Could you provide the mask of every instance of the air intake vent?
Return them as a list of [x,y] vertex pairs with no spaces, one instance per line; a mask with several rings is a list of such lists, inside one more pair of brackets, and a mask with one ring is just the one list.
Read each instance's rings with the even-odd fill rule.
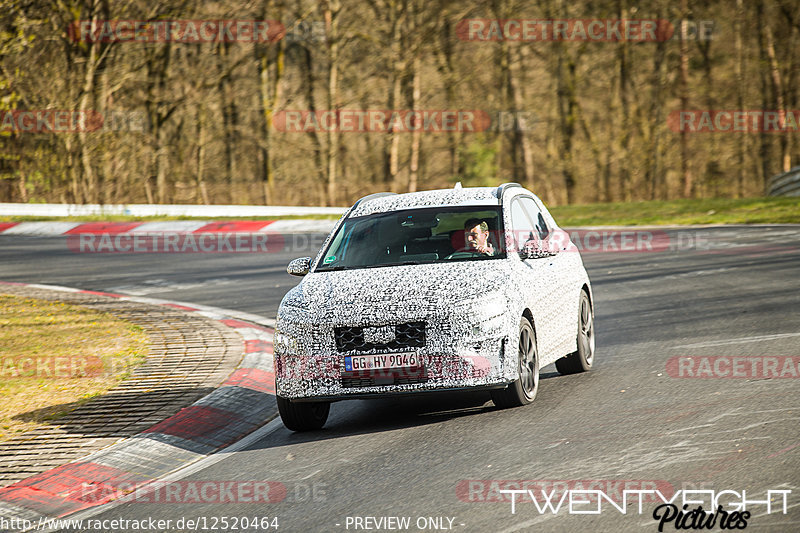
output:
[[[378,352],[424,347],[426,342],[426,326],[424,321],[400,324],[393,327],[338,327],[334,328],[335,341],[338,350],[343,353],[354,352]],[[386,333],[386,329],[393,340],[379,341],[373,339]],[[374,334],[371,329],[382,330]]]

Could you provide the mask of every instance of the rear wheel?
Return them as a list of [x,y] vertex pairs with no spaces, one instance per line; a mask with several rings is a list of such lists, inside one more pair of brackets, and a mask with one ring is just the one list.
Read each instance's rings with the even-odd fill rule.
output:
[[593,326],[593,314],[588,296],[585,291],[582,291],[580,300],[578,326],[577,343],[577,351],[567,356],[556,361],[556,368],[561,375],[573,374],[588,371],[592,366],[595,348],[595,338]]
[[534,330],[529,320],[523,317],[520,323],[518,352],[519,378],[503,390],[491,390],[491,397],[496,406],[503,408],[521,406],[531,403],[534,399],[538,390],[539,378],[539,361]]
[[276,397],[279,413],[284,424],[287,428],[293,431],[300,432],[314,430],[322,428],[328,418],[330,407],[330,402],[292,402],[281,397]]

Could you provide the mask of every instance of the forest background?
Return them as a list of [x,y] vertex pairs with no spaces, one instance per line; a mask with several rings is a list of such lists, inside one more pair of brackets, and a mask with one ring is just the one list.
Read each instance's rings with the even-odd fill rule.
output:
[[[800,105],[800,2],[796,0],[654,0],[649,2],[565,0],[419,0],[175,1],[164,4],[139,0],[0,0],[0,202],[265,204],[272,205],[348,205],[362,195],[385,190],[401,192],[452,186],[457,180],[470,187],[518,180],[553,205],[611,201],[763,196],[768,178],[795,165],[800,157],[797,126],[777,131],[688,131],[674,125],[680,110],[796,112]],[[293,131],[286,127],[287,112],[301,112],[305,120],[340,110],[457,112],[466,110],[488,119],[477,132],[469,128],[369,131],[316,127]],[[103,21],[270,21],[269,39],[219,39],[190,42],[178,38],[137,41],[101,37]],[[656,40],[531,39],[497,38],[486,21],[500,20],[576,21],[660,21]],[[100,118],[94,128],[60,131],[24,131],[13,121],[23,112],[67,111]],[[466,33],[470,21],[483,21],[484,33]],[[81,23],[94,23],[94,37],[81,37]]]

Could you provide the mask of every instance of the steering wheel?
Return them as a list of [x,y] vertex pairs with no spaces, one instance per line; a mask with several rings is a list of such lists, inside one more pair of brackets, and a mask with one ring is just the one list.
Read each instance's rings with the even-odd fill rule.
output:
[[456,259],[464,259],[476,257],[481,256],[486,255],[478,251],[465,250],[461,250],[452,253],[444,258],[445,260]]

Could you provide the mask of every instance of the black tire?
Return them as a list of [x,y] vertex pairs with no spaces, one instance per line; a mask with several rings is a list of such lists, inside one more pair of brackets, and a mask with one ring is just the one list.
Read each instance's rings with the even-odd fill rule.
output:
[[533,327],[528,319],[523,317],[520,322],[520,339],[518,350],[519,375],[516,381],[510,384],[505,389],[491,390],[491,397],[496,406],[502,408],[517,407],[531,403],[537,394],[539,382],[539,360],[535,333]]
[[277,397],[277,403],[280,416],[284,425],[289,429],[293,431],[300,432],[321,429],[327,420],[330,408],[330,402],[292,402],[281,397]]
[[565,357],[561,358],[556,361],[556,368],[560,374],[565,375],[583,372],[590,370],[593,364],[595,348],[594,322],[593,312],[589,298],[585,291],[581,291],[581,296],[579,306],[579,311],[577,341],[577,351],[572,353]]

